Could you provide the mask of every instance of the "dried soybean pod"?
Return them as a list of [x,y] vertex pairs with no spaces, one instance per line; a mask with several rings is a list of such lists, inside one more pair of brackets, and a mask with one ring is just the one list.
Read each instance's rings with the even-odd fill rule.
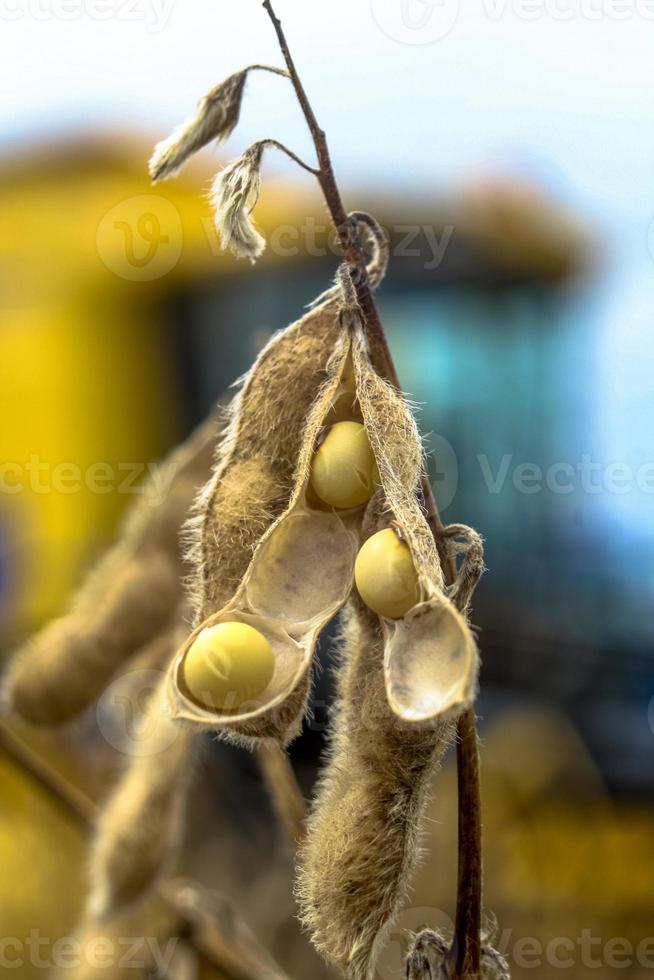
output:
[[[446,587],[433,535],[420,505],[419,486],[423,463],[422,445],[415,421],[404,396],[378,375],[372,366],[363,334],[359,328],[353,344],[353,357],[357,395],[368,434],[378,465],[383,492],[377,501],[378,519],[373,532],[395,523],[409,547],[420,586],[421,600],[400,619],[381,618],[385,640],[385,666],[386,692],[391,709],[406,721],[429,724],[445,717],[456,718],[475,696],[478,671],[478,656],[473,636],[465,619],[455,606]],[[479,553],[481,538],[469,529],[465,529],[474,539],[476,564],[469,563],[458,586],[464,588],[466,606],[483,564]]]
[[162,972],[166,965],[174,963],[174,953],[179,944],[179,916],[163,901],[154,895],[151,900],[135,910],[130,909],[126,915],[117,917],[109,922],[101,923],[85,921],[81,923],[74,938],[78,955],[57,957],[58,964],[46,973],[48,980],[150,980],[154,977],[169,980],[168,972]]
[[[181,836],[188,788],[190,784],[196,745],[195,734],[172,722],[162,694],[165,669],[187,633],[188,605],[182,602],[167,630],[149,644],[133,661],[133,670],[159,670],[160,676],[159,687],[146,709],[144,737],[124,747],[126,752],[132,751],[128,767],[107,801],[99,820],[91,854],[91,887],[88,902],[89,915],[94,919],[112,917],[150,892],[174,859]],[[139,701],[134,691],[130,700],[138,705]],[[142,718],[138,730],[144,727]]]
[[193,516],[186,529],[193,570],[190,592],[194,602],[196,624],[218,610],[231,598],[243,578],[259,540],[286,508],[295,483],[296,470],[309,413],[321,388],[329,378],[328,365],[338,341],[344,336],[339,320],[337,303],[333,300],[313,310],[272,338],[244,379],[228,410],[229,418],[224,438],[219,445],[211,478],[196,500]]
[[302,919],[318,951],[352,980],[370,980],[374,975],[374,963],[386,930],[393,921],[402,901],[419,852],[420,821],[427,803],[430,781],[455,730],[453,721],[438,722],[430,729],[408,725],[392,712],[385,696],[384,663],[384,641],[379,621],[354,594],[348,605],[344,628],[335,712],[331,728],[328,758],[309,817],[306,837],[300,849],[296,890]]
[[186,793],[191,778],[196,740],[194,733],[172,722],[168,712],[162,709],[163,695],[161,686],[153,696],[146,712],[144,737],[135,742],[130,763],[99,818],[91,858],[91,886],[87,911],[92,921],[110,918],[143,897],[169,868],[176,855],[181,835]]
[[[254,365],[233,405],[231,425],[218,457],[214,476],[200,498],[192,530],[194,535],[196,627],[171,667],[169,691],[174,716],[250,745],[253,739],[270,738],[286,744],[298,732],[308,696],[310,665],[318,632],[346,601],[351,588],[361,520],[360,508],[341,512],[313,507],[307,495],[310,466],[318,436],[333,407],[348,390],[353,401],[352,376],[346,372],[352,335],[340,317],[338,303],[329,300],[272,340]],[[275,655],[272,679],[258,699],[232,710],[212,710],[196,700],[185,682],[185,660],[203,630],[225,623],[239,623],[253,627],[264,637]],[[241,500],[251,492],[255,495],[254,509],[244,509]],[[244,486],[242,473],[249,467],[252,479]],[[232,515],[244,512],[243,521],[235,522]]]
[[165,625],[182,596],[183,557],[179,542],[180,531],[199,486],[206,480],[217,439],[218,426],[216,418],[210,418],[161,465],[127,516],[119,541],[92,572],[74,600],[70,613],[51,623],[16,653],[5,675],[3,690],[4,705],[32,723],[47,725],[62,723],[76,716],[99,695],[120,664],[142,647]]

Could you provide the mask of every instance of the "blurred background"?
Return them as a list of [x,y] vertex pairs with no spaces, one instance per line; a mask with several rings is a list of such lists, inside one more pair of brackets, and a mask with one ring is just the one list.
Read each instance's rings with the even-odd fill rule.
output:
[[[652,115],[654,13],[644,3],[382,0],[324,5],[278,0],[277,8],[330,146],[347,207],[371,211],[389,232],[392,259],[378,302],[403,384],[415,404],[429,453],[430,474],[444,521],[472,524],[485,536],[488,571],[477,592],[474,615],[483,662],[480,722],[483,744],[488,906],[496,913],[514,976],[648,977],[654,969],[652,870],[654,866],[653,437],[654,130]],[[5,654],[65,606],[72,589],[114,536],[117,521],[155,461],[202,419],[275,330],[300,316],[305,305],[328,284],[339,259],[324,207],[308,175],[269,153],[256,217],[269,247],[255,269],[219,252],[206,193],[215,170],[256,138],[277,137],[309,160],[313,151],[286,81],[258,73],[250,78],[239,129],[219,155],[209,148],[177,179],[151,188],[145,167],[153,144],[189,114],[199,97],[223,77],[251,62],[279,63],[270,24],[255,0],[205,5],[196,0],[18,0],[0,9],[0,366],[0,643]],[[75,924],[84,875],[83,845],[34,785],[0,755],[1,935],[65,935]],[[247,871],[225,867],[221,886],[237,895],[245,917],[297,976],[319,976],[319,966],[304,967],[293,926],[288,887],[288,855],[275,837],[252,763],[242,752],[206,742],[194,819],[208,832],[217,822],[261,841],[260,859]],[[451,761],[435,785],[426,863],[378,971],[382,980],[401,975],[402,931],[452,916],[455,885],[455,780]],[[99,797],[119,756],[91,765],[81,746],[89,720],[54,738],[24,731],[21,736],[64,766],[77,766]],[[292,751],[298,773],[309,795],[324,743],[331,680],[327,670],[316,689],[315,718]],[[237,830],[245,793],[254,808],[251,824]],[[188,860],[200,869],[197,830]]]

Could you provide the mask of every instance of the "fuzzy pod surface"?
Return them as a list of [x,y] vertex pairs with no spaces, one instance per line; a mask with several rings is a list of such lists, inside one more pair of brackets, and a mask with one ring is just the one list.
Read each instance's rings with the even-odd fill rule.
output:
[[[139,722],[139,738],[134,740],[130,762],[100,815],[91,854],[90,890],[87,908],[91,921],[104,921],[141,900],[171,866],[176,856],[182,833],[187,790],[191,780],[197,740],[194,733],[173,723],[166,710],[161,683]],[[179,631],[169,646],[179,640]]]
[[207,479],[218,435],[218,421],[211,417],[171,454],[140,493],[134,506],[129,510],[117,543],[90,573],[65,616],[50,623],[13,656],[3,681],[3,705],[31,723],[46,725],[62,723],[75,717],[97,698],[120,665],[147,644],[164,627],[183,595],[184,559],[179,537],[197,490]]
[[[233,739],[250,744],[252,739],[269,738],[285,743],[296,735],[306,707],[314,647],[319,632],[345,602],[351,590],[354,562],[359,542],[361,512],[339,512],[313,506],[308,496],[308,478],[316,440],[334,405],[347,397],[353,405],[352,375],[347,370],[351,338],[339,315],[338,304],[332,301],[319,306],[272,339],[247,376],[231,410],[231,422],[217,458],[213,478],[200,496],[191,530],[193,554],[197,569],[193,585],[197,626],[171,666],[169,688],[173,716],[200,727],[215,729]],[[212,710],[194,701],[184,683],[184,662],[191,645],[203,629],[230,621],[242,622],[260,631],[272,647],[276,663],[269,686],[257,702],[231,711]]]
[[299,852],[296,891],[302,921],[318,951],[351,980],[372,980],[374,963],[385,934],[397,915],[419,854],[420,824],[428,799],[431,779],[454,733],[454,722],[445,720],[430,728],[408,724],[394,714],[386,699],[384,669],[384,637],[377,617],[354,596],[347,606],[341,647],[337,697],[330,732],[328,756],[310,814],[306,837]]
[[382,490],[368,507],[368,535],[391,524],[398,528],[410,549],[422,592],[421,601],[400,620],[382,619],[384,639],[384,671],[386,695],[392,710],[407,722],[430,725],[446,717],[456,718],[475,697],[478,671],[478,653],[469,625],[449,597],[433,535],[421,506],[419,485],[423,464],[423,449],[417,426],[405,397],[378,374],[372,365],[362,330],[357,330],[353,346],[353,360],[357,398],[379,470]]

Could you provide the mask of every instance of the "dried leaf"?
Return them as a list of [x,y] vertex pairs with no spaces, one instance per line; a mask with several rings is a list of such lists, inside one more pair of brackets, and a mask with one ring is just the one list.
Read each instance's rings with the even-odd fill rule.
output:
[[156,145],[149,164],[150,174],[154,182],[175,175],[190,156],[211,141],[221,142],[227,139],[237,125],[241,107],[243,92],[248,69],[232,75],[215,87],[201,99],[193,116],[176,128],[170,136]]
[[258,200],[260,189],[260,170],[263,153],[268,141],[260,141],[252,145],[238,158],[226,166],[216,177],[211,190],[210,198],[214,213],[214,221],[224,249],[230,249],[236,256],[249,258],[252,263],[261,255],[265,248],[265,241],[255,227],[251,218],[251,213]]

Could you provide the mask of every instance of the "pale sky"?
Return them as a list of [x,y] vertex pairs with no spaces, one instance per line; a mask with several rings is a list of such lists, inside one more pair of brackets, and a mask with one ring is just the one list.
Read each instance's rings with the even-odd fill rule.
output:
[[[593,225],[607,252],[597,302],[598,435],[605,458],[638,460],[651,449],[654,240],[654,63],[654,0],[275,0],[319,119],[327,130],[339,178],[352,185],[398,187],[418,196],[443,192],[482,172],[502,170],[529,174]],[[281,63],[270,24],[258,0],[0,0],[0,151],[23,140],[126,127],[160,139],[193,108],[199,97],[223,77],[251,62]],[[309,159],[312,149],[286,81],[258,74],[250,80],[241,125],[227,148],[235,154],[254,139],[275,136]],[[286,169],[285,161],[271,156],[265,167]]]
[[[628,201],[654,161],[654,0],[330,0],[277,0],[277,6],[318,113],[329,133],[339,172],[349,180],[429,184],[457,182],[468,171],[507,163],[528,167],[582,199],[608,195]],[[20,135],[122,125],[161,134],[186,115],[201,94],[226,75],[253,60],[280,63],[270,25],[257,0],[0,0],[0,138],[3,143]],[[275,135],[307,154],[311,151],[299,116],[283,80],[253,78],[234,149],[257,137]]]

